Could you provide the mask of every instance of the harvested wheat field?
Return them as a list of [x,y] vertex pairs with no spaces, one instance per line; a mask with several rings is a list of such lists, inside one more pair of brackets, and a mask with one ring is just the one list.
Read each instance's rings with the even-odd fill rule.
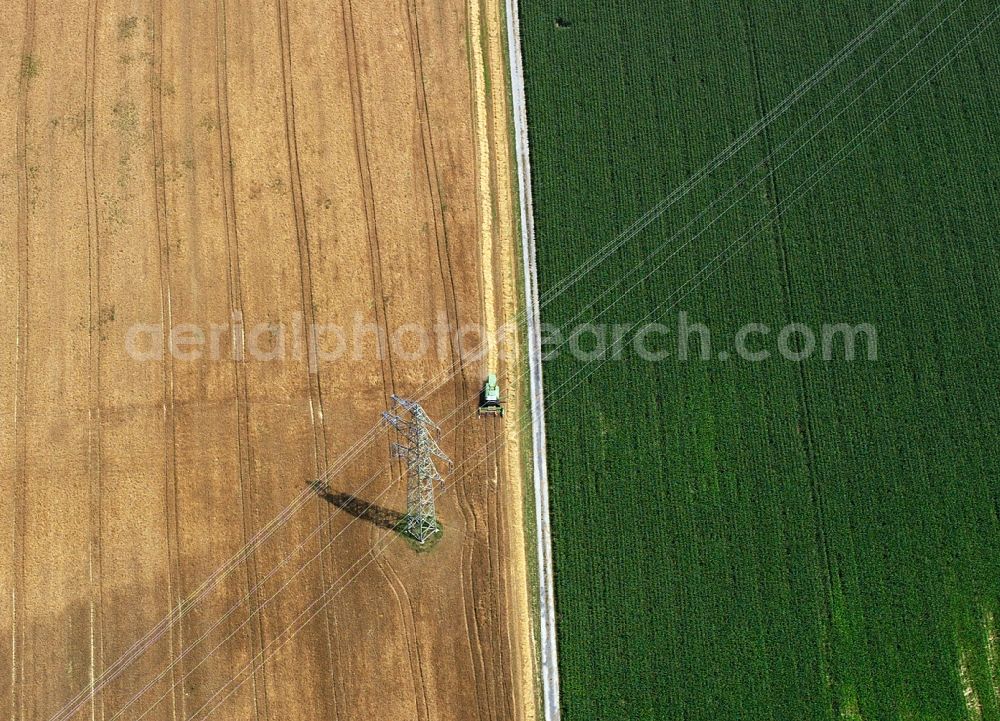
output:
[[[0,395],[0,591],[0,717],[26,721],[198,719],[522,719],[535,717],[516,383],[507,383],[507,418],[477,419],[474,408],[486,373],[515,376],[518,358],[494,348],[480,361],[453,333],[462,328],[494,330],[517,312],[513,217],[500,8],[493,3],[333,0],[215,1],[30,0],[5,7],[0,22]],[[441,446],[454,462],[437,506],[445,532],[430,552],[420,553],[393,527],[406,507],[405,467],[390,458],[391,433],[377,423],[392,394],[418,398],[443,429]],[[309,487],[323,476],[325,494]],[[422,329],[438,329],[429,344]]]

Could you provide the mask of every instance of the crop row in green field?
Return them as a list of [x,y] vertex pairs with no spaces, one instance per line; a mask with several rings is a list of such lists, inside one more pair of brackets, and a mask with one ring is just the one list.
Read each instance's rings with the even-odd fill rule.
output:
[[[543,321],[562,325],[578,317],[613,324],[674,317],[681,309],[725,338],[745,323],[872,323],[878,330],[878,361],[643,361],[633,356],[590,366],[565,354],[545,365],[563,705],[567,721],[598,719],[866,719],[1000,719],[1000,430],[997,228],[1000,224],[1000,22],[960,42],[997,8],[979,0],[905,3],[876,33],[727,162],[653,219],[608,260],[543,307]],[[833,3],[562,0],[521,4],[541,281],[543,294],[679,187],[866,28],[890,3]]]

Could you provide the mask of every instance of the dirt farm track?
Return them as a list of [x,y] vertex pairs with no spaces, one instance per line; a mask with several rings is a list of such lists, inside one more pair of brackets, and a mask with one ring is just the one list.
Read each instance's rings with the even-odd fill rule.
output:
[[[514,220],[501,3],[488,0],[14,0],[0,14],[0,656],[0,718],[21,721],[351,720],[534,719],[536,702],[524,531],[518,384],[506,383],[507,418],[476,419],[474,407],[485,373],[514,374],[520,359],[495,349],[475,361],[454,336],[462,326],[494,331],[518,312]],[[456,462],[438,503],[445,534],[431,553],[418,553],[391,528],[405,507],[404,469],[390,458],[388,430],[369,433],[394,394],[423,397],[423,404],[443,428],[442,448]],[[401,327],[445,328],[426,349]],[[326,498],[309,491],[309,483],[333,466]],[[346,352],[336,333],[312,334],[317,324],[347,330]]]

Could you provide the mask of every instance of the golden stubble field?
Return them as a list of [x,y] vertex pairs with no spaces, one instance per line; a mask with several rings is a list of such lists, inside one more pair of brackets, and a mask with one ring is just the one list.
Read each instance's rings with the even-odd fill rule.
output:
[[[511,372],[517,353],[472,361],[456,343],[433,344],[426,353],[378,352],[379,332],[389,337],[405,324],[498,327],[518,311],[501,16],[498,3],[333,0],[160,2],[29,0],[4,7],[0,22],[0,467],[0,717],[22,720],[103,719],[534,719],[533,659],[523,527],[517,387],[510,383],[506,421],[469,418],[485,372]],[[417,554],[382,522],[405,508],[405,486],[384,430],[355,449],[394,394],[413,395],[457,368],[423,403],[444,428],[443,449],[457,462],[439,506],[446,533],[431,553]],[[320,363],[269,336],[271,354],[247,352],[247,330],[268,324],[308,330],[315,323],[367,328],[359,353],[325,347]],[[168,353],[170,329],[184,326],[221,337],[218,353]],[[333,503],[303,491],[331,464],[330,493],[350,503]]]

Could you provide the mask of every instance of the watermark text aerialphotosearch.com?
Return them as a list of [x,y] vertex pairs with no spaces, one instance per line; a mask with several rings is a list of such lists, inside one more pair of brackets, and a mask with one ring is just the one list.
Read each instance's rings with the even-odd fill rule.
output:
[[[290,322],[264,322],[247,325],[238,313],[228,323],[210,324],[177,323],[167,329],[162,324],[138,323],[128,327],[124,339],[127,355],[138,362],[161,361],[168,354],[176,361],[308,361],[311,371],[317,371],[322,364],[344,359],[361,360],[381,357],[387,352],[402,360],[443,357],[458,351],[466,361],[485,356],[489,335],[484,327],[470,323],[454,329],[443,316],[429,326],[411,322],[388,330],[359,316],[346,324],[316,323],[307,328],[301,314],[294,314]],[[687,312],[681,312],[667,322],[632,324],[587,323],[564,327],[544,322],[541,327],[543,359],[550,361],[566,356],[585,362],[638,358],[647,362],[678,361],[740,361],[757,363],[777,358],[796,363],[816,358],[826,361],[876,361],[878,356],[878,330],[870,323],[827,323],[817,326],[796,322],[779,326],[750,321],[729,334],[715,333],[705,323],[693,321]],[[493,342],[501,349],[513,335],[510,328],[501,328],[493,334]]]

